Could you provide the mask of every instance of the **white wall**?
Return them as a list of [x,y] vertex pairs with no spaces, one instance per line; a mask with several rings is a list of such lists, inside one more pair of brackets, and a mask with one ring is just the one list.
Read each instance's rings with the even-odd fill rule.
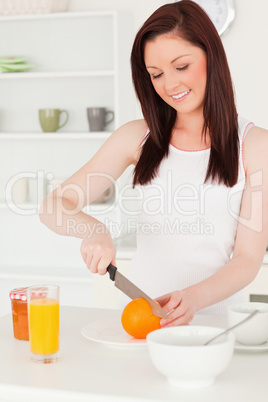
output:
[[134,18],[134,22],[137,29],[153,11],[168,1],[154,0],[100,0],[96,1],[92,0],[69,0],[69,11],[97,10],[123,10],[133,12]]
[[[267,21],[268,13],[268,2],[265,0],[234,0],[236,9],[236,17],[230,29],[222,38],[229,62],[230,67],[236,92],[238,111],[239,113],[255,122],[256,125],[259,125],[268,129],[268,115],[267,111],[268,105],[268,80],[267,76],[268,68],[268,25]],[[99,0],[96,2],[92,0],[70,0],[69,9],[73,11],[82,10],[111,9],[129,10],[134,13],[135,29],[137,30],[145,20],[155,9],[168,2],[159,0]]]
[[235,0],[236,10],[236,18],[229,32],[223,38],[223,43],[225,47],[236,91],[238,109],[239,113],[252,120],[256,124],[268,129],[268,115],[267,111],[268,105],[268,80],[267,76],[268,66],[268,26],[267,22],[268,10],[268,2],[265,0]]

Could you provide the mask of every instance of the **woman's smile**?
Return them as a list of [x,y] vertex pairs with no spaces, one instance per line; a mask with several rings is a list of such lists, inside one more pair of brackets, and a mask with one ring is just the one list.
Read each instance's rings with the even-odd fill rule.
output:
[[189,95],[191,90],[189,88],[189,90],[182,92],[176,95],[172,95],[173,100],[176,102],[184,100]]

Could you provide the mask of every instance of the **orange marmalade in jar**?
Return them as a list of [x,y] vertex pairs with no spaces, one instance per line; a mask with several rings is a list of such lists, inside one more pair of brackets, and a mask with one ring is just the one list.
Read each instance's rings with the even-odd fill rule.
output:
[[27,287],[22,287],[11,290],[10,295],[12,310],[13,324],[14,338],[21,340],[29,340],[28,322],[27,299]]

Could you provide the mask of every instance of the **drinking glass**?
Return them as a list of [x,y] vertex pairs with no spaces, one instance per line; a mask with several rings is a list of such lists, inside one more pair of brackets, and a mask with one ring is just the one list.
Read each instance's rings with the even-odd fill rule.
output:
[[59,286],[53,285],[41,285],[29,287],[27,291],[28,307],[29,333],[30,346],[31,360],[36,362],[45,363],[51,363],[57,361],[59,358]]

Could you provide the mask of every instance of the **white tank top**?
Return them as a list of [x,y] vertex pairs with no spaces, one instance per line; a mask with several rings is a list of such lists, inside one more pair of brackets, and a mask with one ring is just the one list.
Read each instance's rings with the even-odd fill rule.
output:
[[[210,149],[198,151],[183,151],[170,144],[168,157],[164,159],[161,163],[157,177],[149,185],[137,186],[139,197],[137,212],[137,250],[130,264],[130,279],[151,297],[155,298],[173,291],[183,289],[200,281],[212,275],[230,260],[234,245],[242,194],[245,183],[245,173],[243,163],[243,143],[246,133],[254,124],[239,116],[239,136],[240,142],[239,175],[237,184],[231,188],[204,182],[210,153]],[[243,300],[242,291],[221,302],[199,311],[200,314],[226,315],[227,305]],[[123,298],[122,304],[129,302],[128,298]]]

